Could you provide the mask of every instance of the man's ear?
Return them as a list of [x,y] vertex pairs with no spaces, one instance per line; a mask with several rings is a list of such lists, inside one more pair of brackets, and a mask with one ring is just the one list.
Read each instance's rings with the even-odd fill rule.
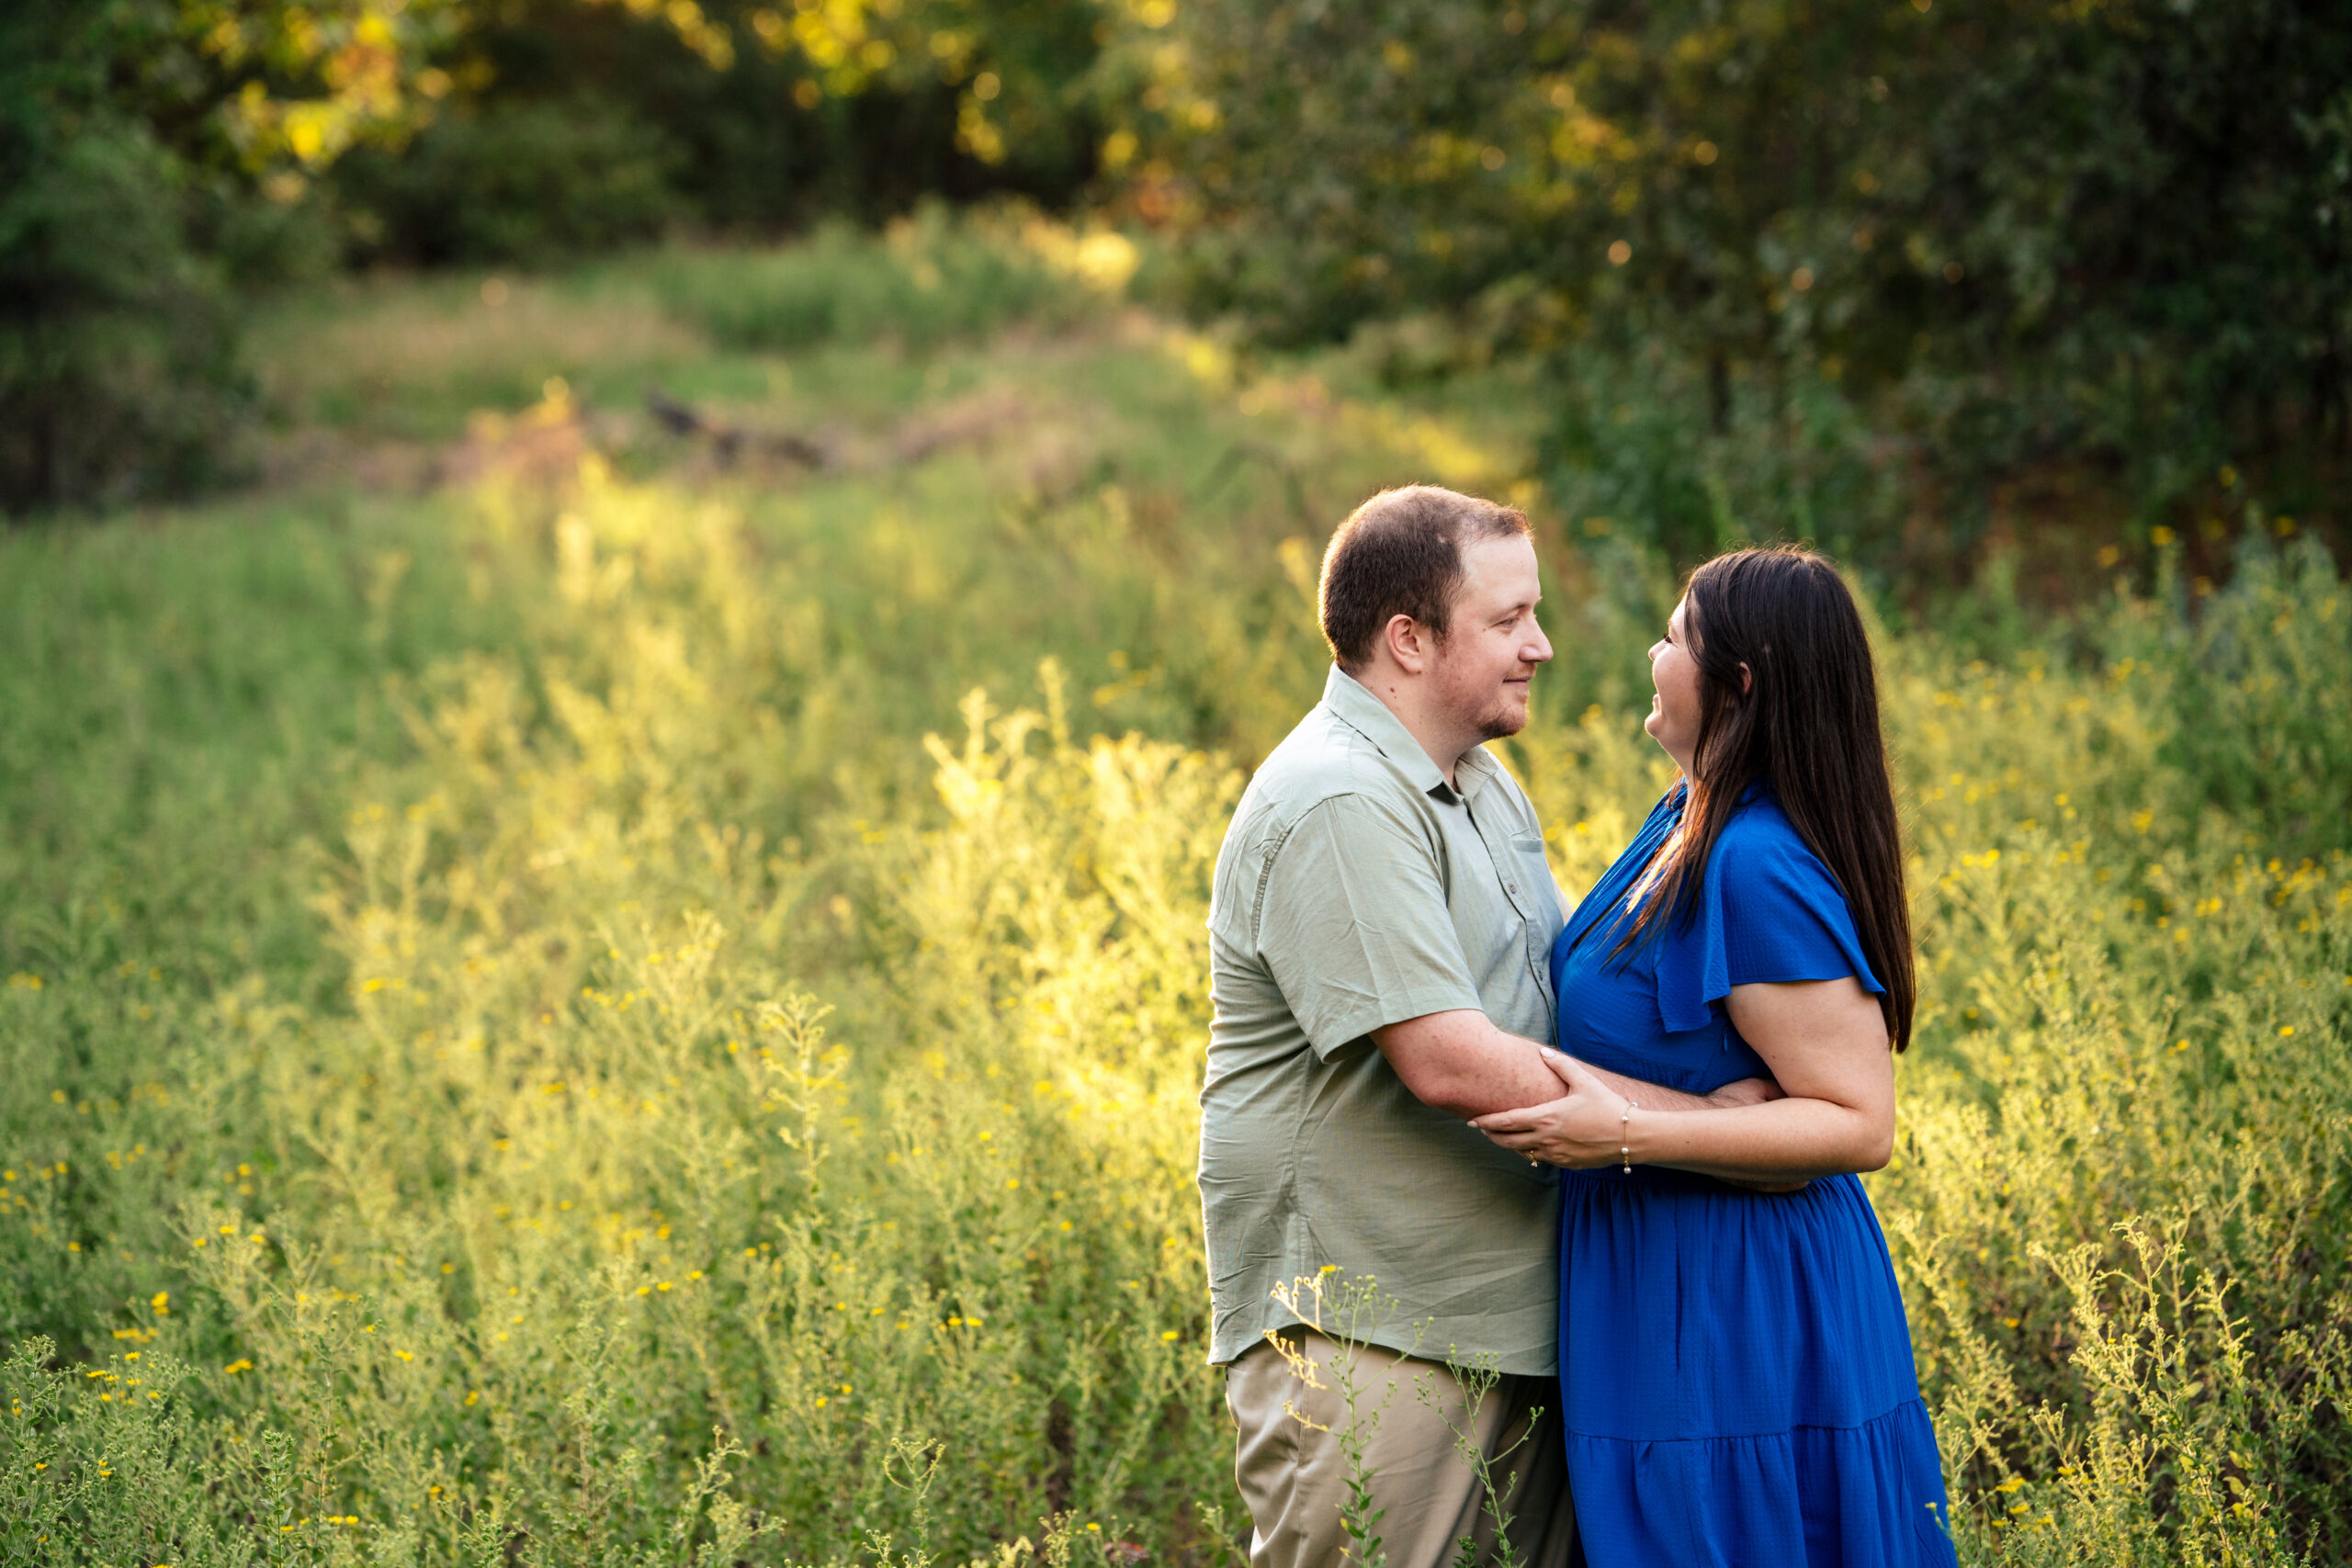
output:
[[1392,616],[1382,630],[1382,641],[1393,660],[1407,673],[1417,675],[1425,672],[1432,654],[1434,639],[1430,629],[1410,616],[1400,613]]

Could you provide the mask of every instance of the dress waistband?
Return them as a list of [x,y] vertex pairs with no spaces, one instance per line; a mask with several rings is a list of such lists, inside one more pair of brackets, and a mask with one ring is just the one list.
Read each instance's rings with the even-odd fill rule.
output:
[[1629,1172],[1619,1167],[1585,1170],[1565,1170],[1561,1173],[1564,1196],[1598,1195],[1612,1190],[1703,1193],[1763,1201],[1801,1199],[1827,1184],[1852,1181],[1852,1177],[1836,1176],[1817,1179],[1791,1193],[1763,1193],[1709,1176],[1669,1168],[1635,1165]]

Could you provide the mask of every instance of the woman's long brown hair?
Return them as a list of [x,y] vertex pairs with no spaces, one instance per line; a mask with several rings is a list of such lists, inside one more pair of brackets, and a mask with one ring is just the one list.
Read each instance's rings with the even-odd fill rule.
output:
[[[1648,894],[1619,951],[1659,930],[1664,919],[1692,920],[1708,858],[1749,783],[1766,780],[1799,836],[1833,875],[1852,911],[1864,955],[1884,990],[1879,999],[1894,1050],[1908,1044],[1916,997],[1916,981],[1897,818],[1880,721],[1873,661],[1860,613],[1847,587],[1826,558],[1798,548],[1774,547],[1735,551],[1704,563],[1688,581],[1685,616],[1689,648],[1700,671],[1701,719],[1682,828],[1663,852]],[[1752,677],[1743,691],[1742,665]]]

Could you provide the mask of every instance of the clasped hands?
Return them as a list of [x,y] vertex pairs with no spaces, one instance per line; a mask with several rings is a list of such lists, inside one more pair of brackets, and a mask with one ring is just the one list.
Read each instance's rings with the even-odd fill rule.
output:
[[[1566,1089],[1560,1098],[1536,1105],[1490,1113],[1473,1119],[1469,1124],[1500,1146],[1519,1153],[1535,1162],[1573,1169],[1593,1169],[1619,1165],[1627,1137],[1627,1099],[1571,1056],[1543,1047],[1540,1056]],[[1710,1108],[1729,1108],[1758,1104],[1782,1097],[1777,1085],[1768,1078],[1749,1078],[1726,1085],[1703,1098]],[[1786,1183],[1773,1182],[1770,1187],[1786,1190]],[[1636,1100],[1634,1116],[1642,1114]]]
[[1470,1124],[1499,1146],[1521,1153],[1532,1161],[1577,1170],[1619,1164],[1627,1100],[1572,1057],[1551,1048],[1541,1049],[1542,1060],[1562,1082],[1566,1092],[1559,1098],[1536,1105],[1490,1113],[1472,1120]]

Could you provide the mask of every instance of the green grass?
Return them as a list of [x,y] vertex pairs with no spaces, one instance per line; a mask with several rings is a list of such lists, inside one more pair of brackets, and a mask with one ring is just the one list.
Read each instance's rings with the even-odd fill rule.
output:
[[[1312,562],[1329,522],[1376,484],[1431,477],[1498,493],[1522,482],[1537,418],[1500,370],[1414,397],[1381,394],[1368,353],[1238,364],[1214,342],[1111,300],[1063,321],[978,306],[933,342],[842,333],[778,354],[718,349],[662,304],[664,268],[821,278],[903,260],[835,238],[790,258],[652,255],[481,299],[479,278],[392,281],[288,307],[270,329],[284,407],[351,444],[462,441],[469,481],[404,499],[322,476],[212,508],[0,537],[0,1321],[11,1412],[0,1427],[0,1562],[1102,1562],[1125,1540],[1165,1562],[1224,1562],[1239,1517],[1218,1379],[1205,1369],[1194,1160],[1207,869],[1243,774],[1315,696]],[[1894,1242],[1969,1562],[2345,1562],[2352,1077],[2343,1066],[2352,989],[2352,598],[2324,555],[2253,544],[2231,584],[2192,599],[2165,574],[2039,618],[1992,586],[1935,626],[1894,620],[1880,634],[1922,938],[1920,1039],[1903,1065],[1904,1142],[1872,1190]],[[1555,868],[1573,891],[1607,863],[1662,781],[1638,728],[1645,647],[1673,592],[1658,564],[1525,491],[1541,525],[1557,663],[1510,758],[1544,811]],[[745,428],[823,434],[825,467],[713,451],[599,415],[654,373]],[[528,299],[529,332],[467,326]]]

